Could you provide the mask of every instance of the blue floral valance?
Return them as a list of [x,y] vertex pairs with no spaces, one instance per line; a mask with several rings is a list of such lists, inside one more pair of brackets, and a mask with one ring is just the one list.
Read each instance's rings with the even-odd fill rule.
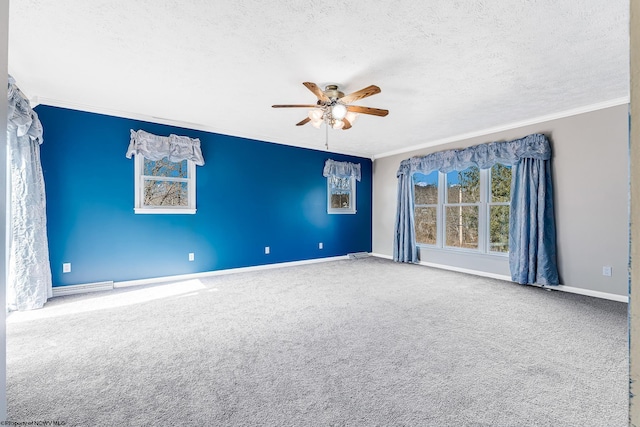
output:
[[514,165],[524,158],[532,158],[542,160],[549,160],[551,156],[550,144],[546,136],[541,134],[532,134],[520,139],[506,142],[496,142],[481,144],[463,149],[442,151],[419,157],[415,157],[402,161],[398,170],[397,176],[404,175],[410,175],[415,172],[420,172],[426,174],[436,170],[445,173],[455,170],[463,170],[471,166],[477,166],[482,169],[491,168],[494,164],[499,163],[510,165]]
[[357,181],[361,181],[361,165],[348,162],[340,162],[329,159],[326,160],[323,172],[323,176],[326,177],[347,178],[354,177]]

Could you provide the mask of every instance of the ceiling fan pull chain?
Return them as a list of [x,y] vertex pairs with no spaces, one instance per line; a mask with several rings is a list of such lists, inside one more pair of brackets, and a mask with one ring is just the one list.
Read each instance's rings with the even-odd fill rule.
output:
[[329,150],[328,137],[328,129],[329,127],[327,123],[325,123],[325,144],[327,152]]

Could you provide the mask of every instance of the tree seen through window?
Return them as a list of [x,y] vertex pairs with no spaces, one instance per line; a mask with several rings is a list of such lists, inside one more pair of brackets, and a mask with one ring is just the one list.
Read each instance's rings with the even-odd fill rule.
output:
[[144,159],[143,168],[143,206],[154,207],[184,207],[188,206],[189,199],[188,190],[188,161],[171,162],[166,157],[160,160],[154,160]]

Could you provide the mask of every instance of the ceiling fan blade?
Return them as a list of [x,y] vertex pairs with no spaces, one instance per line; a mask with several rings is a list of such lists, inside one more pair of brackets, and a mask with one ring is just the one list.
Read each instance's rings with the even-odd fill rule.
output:
[[304,119],[303,120],[296,124],[296,126],[300,126],[304,125],[310,121],[311,119],[308,117]]
[[329,99],[324,93],[315,83],[309,82],[303,82],[303,85],[309,89],[310,91],[314,93],[319,100],[327,102],[330,101]]
[[272,108],[315,108],[319,106],[315,104],[300,104],[298,105],[272,105]]
[[343,118],[342,120],[344,124],[343,128],[341,129],[345,130],[350,129],[352,126],[350,122],[347,119]]
[[371,85],[367,87],[358,91],[352,93],[340,98],[340,101],[346,104],[377,94],[381,92],[381,89],[377,86]]
[[384,109],[381,109],[366,107],[352,105],[348,105],[350,106],[347,106],[347,111],[350,111],[355,113],[359,113],[373,115],[383,117],[388,115],[389,111]]

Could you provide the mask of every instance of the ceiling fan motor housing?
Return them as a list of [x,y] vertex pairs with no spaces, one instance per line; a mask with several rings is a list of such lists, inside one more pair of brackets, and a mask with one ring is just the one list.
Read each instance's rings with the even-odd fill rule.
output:
[[327,85],[324,91],[325,95],[333,101],[334,101],[340,98],[344,97],[344,93],[338,90],[338,86],[336,85]]

